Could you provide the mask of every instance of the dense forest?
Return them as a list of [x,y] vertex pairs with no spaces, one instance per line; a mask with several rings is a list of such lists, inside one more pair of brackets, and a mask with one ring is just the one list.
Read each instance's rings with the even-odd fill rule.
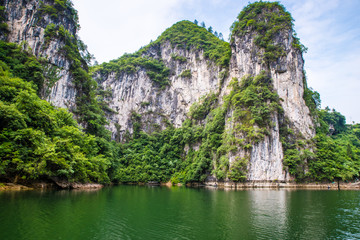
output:
[[[218,93],[210,93],[204,96],[190,108],[187,119],[180,128],[175,128],[170,122],[164,131],[155,131],[150,134],[143,131],[140,121],[142,116],[134,112],[132,116],[134,132],[128,135],[125,142],[121,143],[111,141],[104,112],[105,107],[101,101],[100,90],[89,72],[87,56],[81,53],[85,45],[78,41],[60,26],[49,25],[46,30],[47,38],[65,38],[64,55],[72,62],[71,73],[74,77],[76,87],[82,94],[76,98],[77,109],[72,113],[65,109],[56,107],[43,99],[43,95],[47,90],[44,83],[57,81],[56,71],[52,71],[46,59],[35,57],[25,43],[20,45],[0,40],[0,181],[22,182],[27,183],[38,180],[49,181],[60,179],[68,181],[108,183],[113,182],[147,182],[151,181],[179,183],[202,182],[211,174],[220,180],[245,181],[247,172],[248,156],[237,158],[233,164],[229,165],[228,154],[238,147],[249,149],[269,133],[271,125],[271,113],[283,114],[279,97],[273,88],[272,79],[264,72],[256,76],[247,76],[242,79],[232,79],[230,93],[221,100]],[[304,99],[311,112],[316,128],[316,136],[309,142],[294,138],[286,125],[282,126],[282,141],[284,149],[284,167],[299,181],[319,181],[350,180],[360,176],[360,124],[346,124],[346,118],[335,110],[329,108],[321,109],[320,94],[307,87],[304,78],[305,86]],[[127,54],[116,60],[92,68],[91,71],[100,71],[105,74],[111,71],[135,71],[137,67],[145,68],[149,77],[160,90],[169,85],[169,71],[161,60],[146,57],[142,54],[149,48],[164,41],[169,41],[173,46],[194,47],[202,51],[205,57],[224,69],[228,69],[231,51],[230,44],[215,36],[212,30],[187,21],[183,21],[166,30],[156,41],[132,54]],[[291,28],[294,22],[291,16],[280,3],[257,2],[248,5],[239,15],[232,27],[232,34],[242,34],[251,29],[258,33],[257,46],[264,49],[264,60],[269,64],[283,54],[281,47],[272,44],[272,39],[280,29]],[[55,18],[64,8],[73,9],[70,0],[56,0],[53,5],[43,5],[43,11],[51,12]],[[238,123],[230,132],[225,130],[226,114],[231,108],[234,112],[233,119]],[[8,31],[5,21],[5,7],[0,7],[0,32],[4,37]],[[293,45],[301,51],[307,50],[295,36]],[[78,23],[78,18],[74,9],[72,18]],[[259,13],[263,13],[268,21],[259,18]],[[180,56],[172,56],[179,61],[185,61]],[[245,137],[241,139],[236,138],[240,133]],[[197,150],[188,147],[197,144]],[[267,11],[275,8],[280,11]]]

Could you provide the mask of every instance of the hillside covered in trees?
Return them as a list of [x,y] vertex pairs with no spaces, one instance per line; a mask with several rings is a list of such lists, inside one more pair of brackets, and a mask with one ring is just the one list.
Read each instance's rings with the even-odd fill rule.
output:
[[[10,42],[7,37],[11,30],[8,25],[8,13],[11,9],[6,1],[1,1],[0,20],[0,182],[17,182],[28,184],[38,181],[54,181],[110,183],[133,183],[162,182],[183,183],[204,182],[211,178],[221,181],[277,180],[303,182],[345,180],[353,180],[360,175],[360,124],[347,124],[344,115],[327,107],[321,110],[320,94],[308,87],[304,70],[298,69],[302,74],[302,98],[311,120],[305,129],[292,119],[277,84],[277,78],[289,73],[289,63],[284,63],[285,56],[295,53],[302,59],[302,53],[305,49],[292,30],[293,19],[280,3],[256,2],[245,7],[232,27],[232,36],[229,44],[212,31],[189,21],[182,21],[169,28],[156,40],[133,54],[127,54],[115,60],[88,68],[89,56],[84,43],[56,20],[70,14],[73,24],[78,26],[77,13],[70,0],[47,0],[39,4],[37,19],[46,16],[53,22],[42,29],[48,42],[57,41],[64,43],[59,52],[70,64],[69,73],[76,93],[75,106],[68,109],[57,106],[46,97],[60,77],[61,68],[49,60],[50,56],[37,56],[26,42],[18,43]],[[255,169],[260,147],[269,142],[278,145],[281,166],[278,170],[285,179],[270,178],[256,179],[251,177]],[[119,111],[115,103],[128,104],[133,96],[131,87],[125,87],[121,95],[114,95],[114,84],[125,84],[131,80],[134,88],[140,89],[136,81],[142,78],[150,93],[156,94],[129,107],[128,113]],[[208,92],[195,100],[179,100],[182,93],[177,90],[172,93],[174,87],[194,89],[193,83],[203,78],[210,79],[209,89],[200,89],[199,93]],[[257,52],[256,61],[261,71],[251,73],[252,68],[241,73],[242,50],[249,46]],[[174,108],[166,113],[161,99],[174,101]],[[126,115],[126,126],[114,121],[116,115]],[[286,48],[277,39],[289,39],[293,42]],[[273,155],[269,155],[263,162],[272,161]]]

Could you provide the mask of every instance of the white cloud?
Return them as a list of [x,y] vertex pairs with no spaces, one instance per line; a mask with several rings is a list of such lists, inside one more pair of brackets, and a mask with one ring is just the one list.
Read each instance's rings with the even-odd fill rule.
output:
[[[360,122],[360,111],[357,111],[357,104],[360,100],[360,96],[357,92],[360,88],[359,70],[360,58],[360,18],[356,8],[360,8],[359,2],[350,0],[305,0],[301,1],[295,0],[282,1],[295,20],[295,28],[303,44],[309,48],[308,53],[304,56],[309,85],[321,94],[323,105],[333,107],[345,115],[348,121]],[[222,32],[226,40],[229,32],[229,28],[243,7],[247,4],[249,0],[134,0],[130,1],[120,0],[105,0],[100,3],[96,0],[74,0],[75,8],[79,10],[81,29],[80,36],[89,47],[90,52],[94,54],[99,62],[108,61],[119,57],[125,52],[132,53],[156,38],[167,28],[176,22],[184,19],[191,20],[196,19],[200,22],[204,21],[207,27],[211,26],[218,32]]]
[[329,0],[321,0],[315,1],[308,0],[304,1],[291,1],[289,10],[295,20],[295,27],[301,40],[310,50],[305,55],[305,67],[308,77],[308,84],[320,93],[323,107],[328,106],[337,110],[346,116],[348,122],[353,121],[360,122],[360,111],[357,111],[356,103],[360,101],[360,95],[357,93],[360,88],[360,68],[358,67],[360,63],[360,40],[359,36],[360,30],[359,25],[355,23],[355,12],[351,8],[349,1]]
[[91,53],[95,55],[99,62],[108,61],[119,57],[125,52],[133,52],[137,50],[142,46],[148,44],[151,39],[155,39],[159,35],[169,26],[168,22],[175,22],[177,17],[176,10],[180,2],[179,0],[164,0],[150,1],[146,0],[118,1],[104,1],[100,3],[98,0],[77,0],[73,2],[75,7],[79,12],[80,22],[81,26],[80,35],[88,46]]

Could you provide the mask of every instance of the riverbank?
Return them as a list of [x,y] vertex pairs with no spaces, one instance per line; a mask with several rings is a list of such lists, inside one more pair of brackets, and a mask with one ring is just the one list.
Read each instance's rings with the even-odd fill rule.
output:
[[34,190],[34,188],[28,187],[24,185],[17,184],[11,183],[0,183],[0,191],[6,191],[13,190],[17,191],[22,190]]
[[[274,182],[254,181],[249,182],[244,182],[240,183],[230,182],[215,182],[195,183],[191,183],[184,185],[187,187],[203,187],[223,189],[234,190],[257,189],[294,189],[317,190],[360,190],[360,182],[350,182],[312,183],[281,182]],[[11,190],[16,191],[26,190],[43,189],[62,189],[85,190],[94,190],[103,188],[105,186],[103,184],[93,183],[79,183],[75,182],[71,183],[67,182],[47,183],[43,182],[39,182],[26,185],[10,183],[0,183],[0,191],[7,191]],[[163,186],[169,187],[174,186],[169,182],[165,183],[151,182],[149,183],[121,183],[119,184],[132,185]],[[183,186],[182,184],[178,184],[175,186]]]
[[104,187],[104,185],[103,184],[93,183],[79,183],[75,182],[71,183],[67,182],[56,183],[42,182],[35,182],[37,183],[26,184],[4,183],[0,183],[0,191],[20,191],[25,190],[46,189],[63,189],[84,190],[89,190],[100,189]]
[[[319,190],[323,189],[334,190],[360,190],[360,182],[341,182],[343,181],[338,182],[318,183],[314,182],[308,183],[284,182],[268,181],[269,182],[263,181],[252,181],[250,182],[235,183],[233,182],[205,182],[202,186],[209,187],[213,187],[225,189],[253,189],[257,188],[278,189],[298,189]],[[199,185],[200,184],[195,184],[194,186]]]

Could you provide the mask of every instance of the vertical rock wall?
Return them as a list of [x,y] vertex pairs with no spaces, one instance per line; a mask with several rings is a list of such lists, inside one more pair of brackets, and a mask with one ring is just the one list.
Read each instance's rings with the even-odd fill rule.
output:
[[[194,49],[186,50],[172,47],[168,41],[158,46],[154,46],[148,50],[145,54],[155,58],[161,59],[170,70],[169,86],[164,89],[160,89],[154,85],[152,80],[147,75],[145,69],[141,69],[133,74],[121,73],[120,75],[112,73],[102,77],[98,72],[94,77],[101,86],[105,89],[111,89],[113,97],[109,100],[109,106],[115,113],[109,115],[110,124],[109,127],[112,133],[112,138],[121,140],[127,129],[132,134],[133,128],[131,119],[132,111],[142,115],[141,122],[145,131],[150,132],[158,128],[165,129],[167,120],[176,127],[180,127],[187,116],[190,106],[201,97],[211,92],[217,91],[219,87],[218,74],[219,76],[219,68],[204,57],[202,53]],[[187,58],[185,62],[177,61],[171,57],[175,55]],[[180,75],[185,70],[190,70],[192,77],[181,77]]]
[[[56,39],[52,39],[46,43],[45,38],[45,28],[50,24],[61,25],[74,36],[76,36],[77,27],[75,23],[65,15],[59,15],[56,19],[47,14],[40,15],[39,11],[41,4],[39,0],[5,0],[5,9],[7,16],[7,22],[10,32],[7,38],[8,41],[20,44],[26,42],[31,49],[34,55],[38,57],[44,57],[52,64],[60,69],[59,75],[60,79],[51,87],[49,95],[44,97],[58,107],[64,107],[72,109],[75,105],[76,91],[72,82],[72,77],[69,71],[70,63],[64,56],[61,51],[65,44],[62,40]],[[43,4],[52,4],[55,2],[50,0],[45,0]]]
[[[275,89],[281,99],[281,104],[285,111],[285,115],[296,130],[300,133],[307,139],[312,138],[315,134],[314,126],[310,114],[310,112],[303,99],[304,89],[303,75],[304,63],[301,52],[292,46],[293,39],[291,30],[287,31],[283,31],[278,36],[275,42],[285,47],[286,56],[280,58],[277,62],[270,65],[271,77],[273,81]],[[231,77],[236,77],[240,79],[243,76],[248,74],[253,75],[257,75],[263,70],[267,70],[267,66],[264,65],[260,56],[263,50],[256,46],[254,42],[255,35],[250,33],[242,37],[234,36],[234,41],[232,45],[232,55],[230,71],[231,71]]]
[[[275,41],[275,45],[280,44],[285,47],[285,56],[281,57],[277,62],[270,64],[270,68],[263,62],[261,56],[264,51],[254,44],[255,34],[249,33],[242,36],[234,36],[234,40],[232,44],[232,56],[230,66],[230,79],[234,77],[240,79],[246,75],[257,75],[264,70],[269,71],[272,79],[274,87],[280,98],[280,103],[284,110],[284,115],[289,121],[290,127],[297,133],[301,135],[306,139],[310,139],[315,136],[315,128],[308,109],[303,98],[304,91],[303,74],[304,63],[301,52],[292,46],[293,37],[292,36],[292,31],[281,31]],[[264,137],[263,141],[254,145],[251,151],[248,172],[248,180],[259,180],[263,181],[280,180],[290,180],[290,176],[283,168],[283,151],[279,131],[279,120],[277,116],[273,116],[273,121],[274,125],[271,129],[271,134]]]
[[[261,57],[264,51],[254,44],[255,34],[250,32],[241,36],[234,36],[231,46],[232,54],[229,70],[229,77],[224,81],[224,85],[220,87],[219,73],[221,69],[211,61],[205,58],[202,51],[194,48],[186,49],[180,49],[165,41],[160,44],[151,46],[144,54],[156,59],[161,59],[171,72],[169,79],[170,84],[163,89],[157,88],[146,73],[146,69],[140,68],[134,73],[111,73],[104,75],[95,72],[94,77],[103,89],[109,89],[113,95],[107,99],[111,111],[107,113],[109,124],[113,139],[121,140],[126,132],[132,133],[133,129],[132,114],[141,114],[141,122],[145,131],[150,132],[165,128],[169,122],[178,128],[186,118],[191,105],[207,94],[220,91],[220,96],[225,96],[229,91],[228,84],[232,78],[240,79],[244,76],[249,74],[254,76],[265,70],[270,74],[273,81],[274,88],[281,99],[280,103],[284,110],[284,117],[288,119],[291,128],[305,139],[311,139],[315,134],[314,126],[308,109],[303,98],[304,91],[303,72],[304,63],[301,52],[293,46],[292,30],[282,30],[276,37],[274,44],[284,46],[285,55],[269,65],[264,64]],[[36,0],[4,0],[9,30],[8,41],[18,43],[26,42],[36,56],[47,58],[50,63],[60,68],[60,78],[51,89],[50,93],[46,98],[56,106],[74,109],[76,92],[70,70],[70,63],[61,52],[66,43],[60,39],[45,40],[45,29],[49,24],[62,25],[71,34],[76,37],[77,25],[66,13],[54,18],[47,14],[39,14],[41,3]],[[290,180],[289,176],[283,168],[283,151],[280,139],[280,121],[278,114],[272,114],[272,120],[273,124],[270,130],[270,134],[265,136],[263,140],[253,145],[249,153],[242,150],[230,156],[230,164],[238,156],[242,157],[250,153],[247,179],[257,181]],[[184,57],[187,61],[179,61],[173,58],[174,55]],[[180,76],[186,70],[190,71],[191,77]],[[50,0],[45,0],[44,3],[55,4]],[[226,127],[232,127],[228,123]]]

